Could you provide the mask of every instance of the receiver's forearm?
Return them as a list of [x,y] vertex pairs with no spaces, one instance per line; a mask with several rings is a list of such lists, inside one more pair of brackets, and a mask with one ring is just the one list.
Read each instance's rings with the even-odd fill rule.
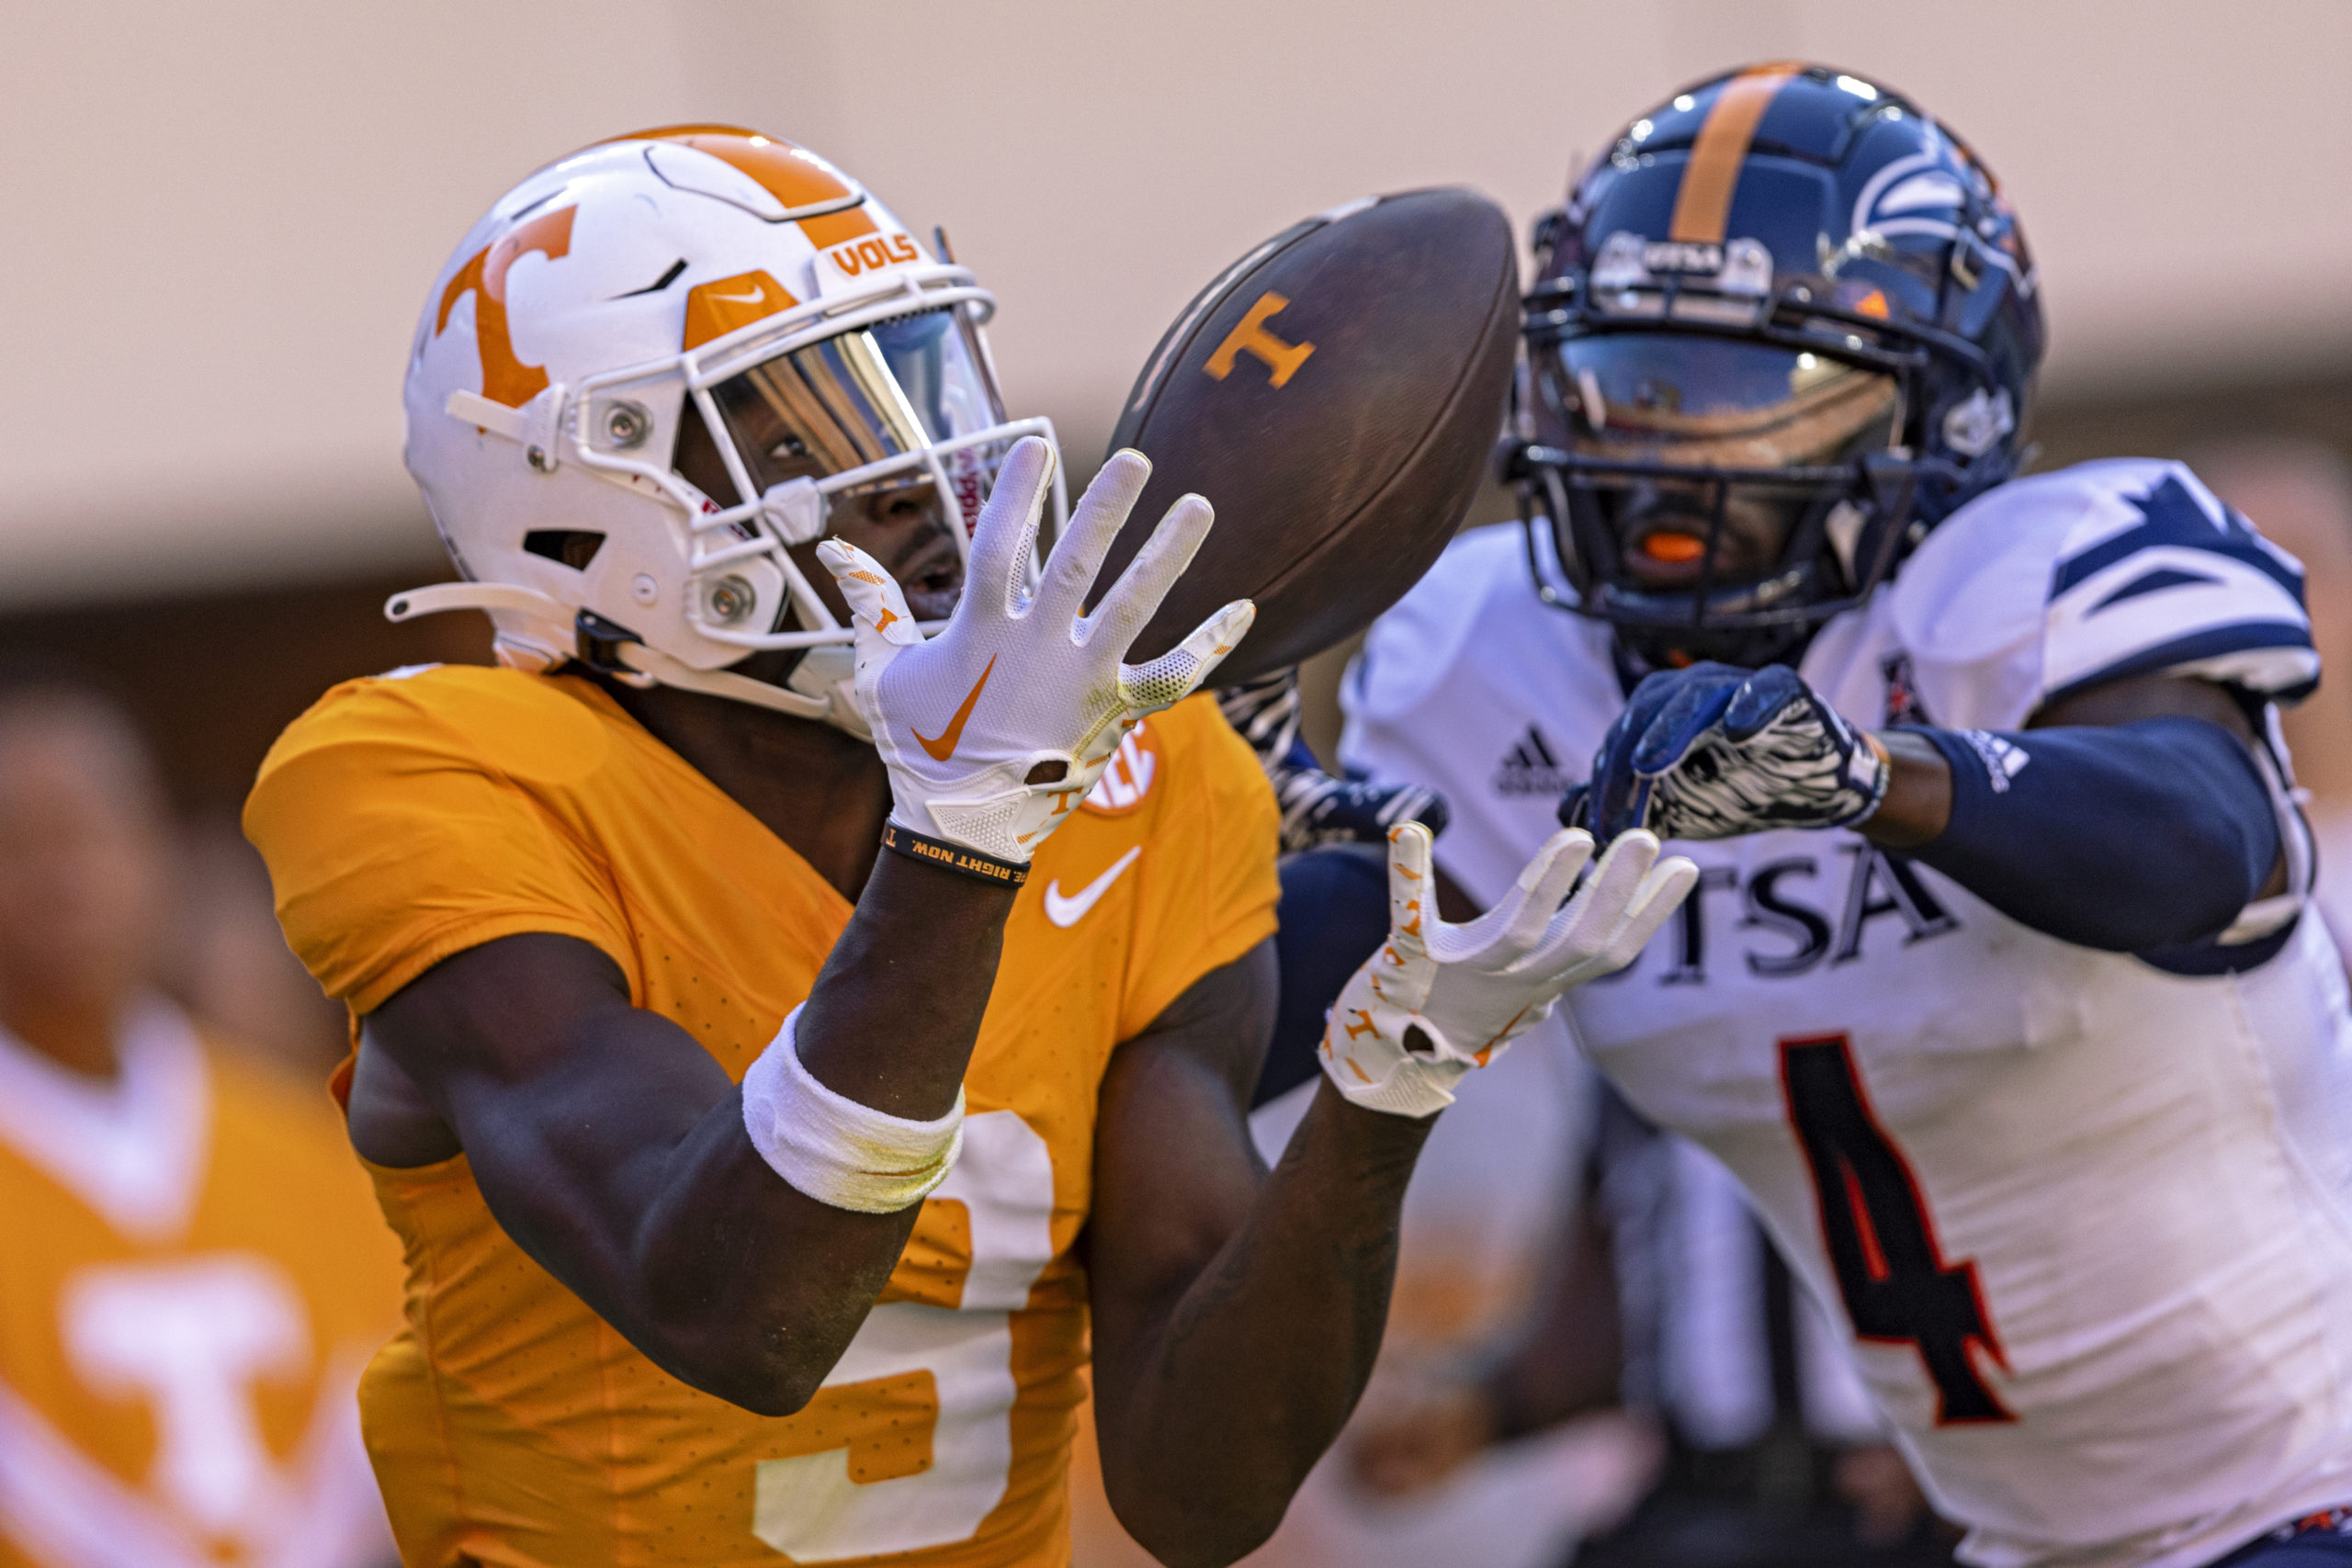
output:
[[1270,1536],[1301,1482],[1337,1436],[1362,1393],[1382,1340],[1396,1264],[1401,1201],[1433,1121],[1396,1117],[1351,1106],[1325,1083],[1239,1230],[1182,1293],[1132,1334],[1097,1336],[1097,1394],[1112,1496],[1127,1528],[1171,1565],[1226,1564]]
[[937,1118],[954,1104],[993,985],[1001,953],[1003,928],[1016,897],[1012,891],[887,852],[880,853],[853,917],[819,974],[799,1024],[800,1060],[827,1088],[881,1111],[919,1121]]

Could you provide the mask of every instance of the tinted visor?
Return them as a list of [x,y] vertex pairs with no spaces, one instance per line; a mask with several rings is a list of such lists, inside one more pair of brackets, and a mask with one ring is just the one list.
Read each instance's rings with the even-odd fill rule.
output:
[[[961,309],[945,309],[887,320],[771,358],[715,386],[711,394],[752,481],[752,498],[792,479],[821,479],[915,455],[1005,423],[1003,410],[973,328]],[[944,455],[944,466],[966,526],[973,525],[1010,440],[957,448]],[[907,462],[874,478],[874,485],[885,488],[933,485],[932,471],[922,462]]]
[[1894,378],[1824,355],[1750,342],[1680,334],[1610,333],[1566,339],[1539,353],[1536,362],[1538,434],[1546,443],[1590,458],[1720,469],[1769,469],[1836,465],[1891,444],[1899,423],[1901,398]]

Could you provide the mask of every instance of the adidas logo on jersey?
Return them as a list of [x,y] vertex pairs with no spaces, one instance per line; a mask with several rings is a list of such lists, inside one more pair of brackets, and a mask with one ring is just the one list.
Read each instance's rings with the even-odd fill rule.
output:
[[1522,739],[1506,754],[1497,772],[1493,786],[1498,794],[1509,796],[1528,795],[1559,796],[1581,778],[1566,771],[1538,726],[1531,724]]
[[2007,793],[2012,779],[2030,761],[2030,754],[2021,748],[1990,732],[1969,729],[1958,732],[1976,752],[1986,769],[1988,784],[1995,794]]

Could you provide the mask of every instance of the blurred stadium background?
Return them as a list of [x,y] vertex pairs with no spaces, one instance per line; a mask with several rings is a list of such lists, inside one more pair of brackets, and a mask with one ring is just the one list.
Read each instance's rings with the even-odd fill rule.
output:
[[[1971,137],[2019,205],[2041,266],[2054,336],[2035,429],[2047,465],[2108,454],[2178,455],[2251,436],[2352,452],[2352,8],[2339,0],[2084,0],[1892,6],[1868,0],[1508,0],[967,5],[795,0],[221,2],[10,8],[0,67],[0,659],[33,654],[96,671],[148,726],[189,829],[190,897],[171,972],[195,1007],[305,1071],[339,1052],[342,1025],[277,942],[259,868],[234,832],[234,811],[270,739],[332,682],[407,662],[482,657],[488,638],[472,616],[387,626],[378,610],[388,592],[450,575],[400,458],[399,378],[426,283],[471,220],[523,172],[571,148],[630,128],[687,120],[740,121],[805,141],[855,173],[916,225],[940,224],[1001,302],[993,341],[1014,412],[1051,415],[1080,479],[1097,464],[1118,402],[1163,326],[1222,263],[1295,218],[1368,191],[1463,181],[1498,197],[1523,229],[1631,112],[1685,81],[1744,60],[1796,56],[1850,65],[1911,92]],[[1541,1202],[1422,1279],[1462,1288],[1421,1314],[1442,1337],[1502,1317],[1529,1269],[1523,1240],[1547,1228]],[[1363,1526],[1302,1504],[1314,1562],[1365,1551]],[[1310,739],[1329,756],[1340,649],[1312,671]],[[1465,1233],[1441,1194],[1423,1206],[1421,1234]],[[1515,1136],[1551,1145],[1557,1101]]]
[[477,648],[478,628],[447,619],[393,632],[374,613],[384,592],[447,573],[400,457],[399,376],[424,290],[447,250],[492,196],[537,162],[619,130],[686,119],[737,119],[804,141],[856,172],[917,224],[939,223],[1002,300],[995,344],[1012,401],[1054,417],[1081,473],[1097,462],[1116,403],[1167,321],[1223,261],[1298,216],[1369,190],[1466,181],[1497,197],[1524,225],[1633,110],[1676,83],[1744,59],[1800,55],[1855,65],[1905,87],[1975,140],[2026,215],[2055,327],[2038,433],[2049,462],[2113,452],[2165,453],[2237,431],[2352,438],[2352,135],[2340,100],[2352,73],[2352,9],[2335,0],[2223,6],[2189,0],[1999,0],[1924,8],[1846,0],[1483,0],[1104,6],[1067,0],[980,6],[911,0],[883,12],[839,0],[514,0],[500,6],[231,0],[214,6],[13,7],[0,88],[6,146],[0,366],[0,644],[58,648],[115,668],[160,731],[174,782],[200,802],[233,802],[269,736],[331,678]]

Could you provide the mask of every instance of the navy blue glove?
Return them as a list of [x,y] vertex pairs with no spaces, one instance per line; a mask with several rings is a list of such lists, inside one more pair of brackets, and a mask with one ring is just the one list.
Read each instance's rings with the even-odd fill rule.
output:
[[1787,667],[1775,665],[1755,671],[1711,662],[1650,674],[1637,687],[1596,754],[1589,782],[1572,790],[1559,808],[1564,825],[1587,827],[1603,844],[1632,829],[1645,828],[1666,840],[1713,840],[1774,829],[1838,827],[1860,821],[1877,808],[1888,784],[1888,766],[1866,739]]
[[1327,774],[1300,738],[1300,701],[1295,667],[1242,686],[1225,688],[1217,700],[1229,724],[1252,747],[1276,792],[1281,813],[1280,851],[1286,855],[1340,842],[1385,845],[1389,829],[1403,821],[1419,820],[1435,836],[1443,830],[1449,818],[1445,801],[1432,790],[1410,784],[1385,785]]
[[1446,801],[1433,791],[1416,785],[1386,785],[1324,774],[1301,742],[1285,762],[1268,767],[1281,811],[1280,847],[1284,854],[1336,843],[1384,843],[1390,829],[1404,821],[1419,821],[1435,836],[1442,832],[1450,818]]

